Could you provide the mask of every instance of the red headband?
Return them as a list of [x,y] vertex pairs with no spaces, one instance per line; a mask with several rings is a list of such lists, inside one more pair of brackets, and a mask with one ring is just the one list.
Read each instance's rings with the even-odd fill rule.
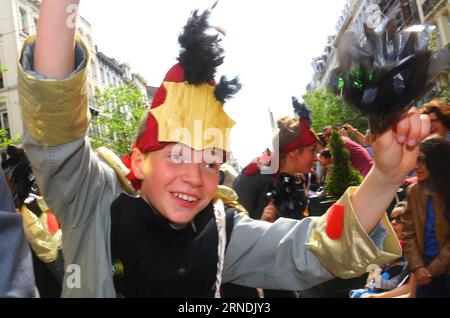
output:
[[286,153],[292,152],[293,151],[301,147],[306,147],[311,145],[317,142],[318,140],[317,136],[315,134],[311,129],[307,121],[300,119],[299,124],[299,129],[300,133],[298,137],[283,147],[281,148],[281,152]]

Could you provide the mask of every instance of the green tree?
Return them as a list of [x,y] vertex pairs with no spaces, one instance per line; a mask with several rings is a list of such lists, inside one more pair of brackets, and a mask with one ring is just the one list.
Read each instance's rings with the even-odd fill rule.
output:
[[[440,87],[436,84],[435,87],[428,92],[417,104],[419,107],[433,99],[445,99],[449,104],[450,100],[450,96],[449,87]],[[438,30],[436,27],[431,33],[429,44],[429,49],[433,52],[437,52],[439,49],[439,44],[438,40],[439,36]],[[450,43],[446,44],[446,48],[450,50]],[[447,68],[447,76],[450,71],[450,68]]]
[[432,52],[436,52],[439,48],[438,45],[438,41],[439,35],[438,30],[436,27],[435,29],[431,31],[430,36],[429,44],[428,45],[428,49],[432,51]]
[[345,149],[343,140],[336,131],[333,131],[331,138],[330,145],[333,161],[331,172],[330,176],[327,179],[325,188],[327,193],[339,199],[349,186],[358,186],[362,182],[363,178],[358,171],[353,168],[350,162],[349,156],[349,152]]
[[0,129],[0,144],[3,150],[4,149],[8,147],[6,146],[13,145],[17,145],[21,142],[22,138],[22,136],[20,135],[18,135],[12,138],[9,137],[9,135],[8,131],[4,129]]
[[450,92],[449,87],[442,87],[440,90],[440,91],[436,98],[440,99],[444,99],[448,102],[446,103],[450,103]]
[[321,132],[323,128],[329,125],[336,125],[341,126],[346,123],[350,123],[354,127],[363,132],[368,128],[367,119],[356,112],[341,99],[328,89],[320,88],[309,92],[304,95],[303,98],[311,111],[312,119],[312,128],[317,132]]
[[137,132],[139,125],[147,110],[145,97],[139,89],[132,85],[126,85],[124,86],[107,88],[102,92],[97,91],[95,98],[98,106],[105,111],[94,119],[94,124],[102,127],[101,132],[101,137],[97,138],[93,136],[89,137],[94,148],[104,145],[120,156],[130,153],[131,149],[131,144],[136,137]]
[[436,87],[431,90],[423,97],[421,101],[416,104],[420,107],[434,99],[443,99],[447,101],[447,103],[450,103],[450,92],[448,87],[442,87],[440,88]]

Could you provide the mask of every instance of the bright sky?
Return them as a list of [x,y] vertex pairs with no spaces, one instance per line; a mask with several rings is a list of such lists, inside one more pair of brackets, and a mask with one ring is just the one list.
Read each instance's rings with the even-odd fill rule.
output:
[[[322,54],[328,36],[336,33],[335,26],[346,0],[221,0],[211,15],[211,24],[220,26],[228,32],[222,44],[226,53],[225,63],[219,70],[218,79],[221,74],[231,77],[239,75],[243,88],[224,108],[237,123],[231,136],[231,147],[241,166],[245,166],[253,158],[258,155],[267,147],[271,147],[272,131],[268,112],[269,106],[274,114],[275,119],[285,115],[293,115],[291,96],[301,97],[305,92],[305,88],[312,78],[311,59]],[[175,63],[178,52],[178,44],[177,39],[192,10],[197,8],[204,9],[211,6],[215,0],[82,0],[80,10],[81,15],[92,24],[94,41],[103,53],[120,61],[130,63],[133,72],[139,73],[147,79],[150,85],[159,87],[168,69]]]

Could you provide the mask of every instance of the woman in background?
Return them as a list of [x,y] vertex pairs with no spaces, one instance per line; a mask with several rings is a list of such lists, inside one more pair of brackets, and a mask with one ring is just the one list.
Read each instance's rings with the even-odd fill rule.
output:
[[450,297],[450,229],[449,225],[450,215],[450,142],[440,137],[431,137],[420,143],[420,149],[415,169],[419,182],[408,187],[408,208],[404,215],[405,220],[404,241],[411,272],[415,274],[417,282],[416,298]]

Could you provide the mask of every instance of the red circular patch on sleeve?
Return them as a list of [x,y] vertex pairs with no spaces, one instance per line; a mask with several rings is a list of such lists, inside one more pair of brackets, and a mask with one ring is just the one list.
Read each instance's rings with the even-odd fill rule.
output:
[[332,205],[332,206],[328,212],[327,219],[326,232],[329,238],[336,240],[340,238],[342,236],[344,221],[345,206],[342,204],[337,204],[337,203]]
[[47,215],[47,225],[48,229],[52,235],[56,235],[55,234],[60,228],[59,223],[54,215],[48,210],[46,211]]

